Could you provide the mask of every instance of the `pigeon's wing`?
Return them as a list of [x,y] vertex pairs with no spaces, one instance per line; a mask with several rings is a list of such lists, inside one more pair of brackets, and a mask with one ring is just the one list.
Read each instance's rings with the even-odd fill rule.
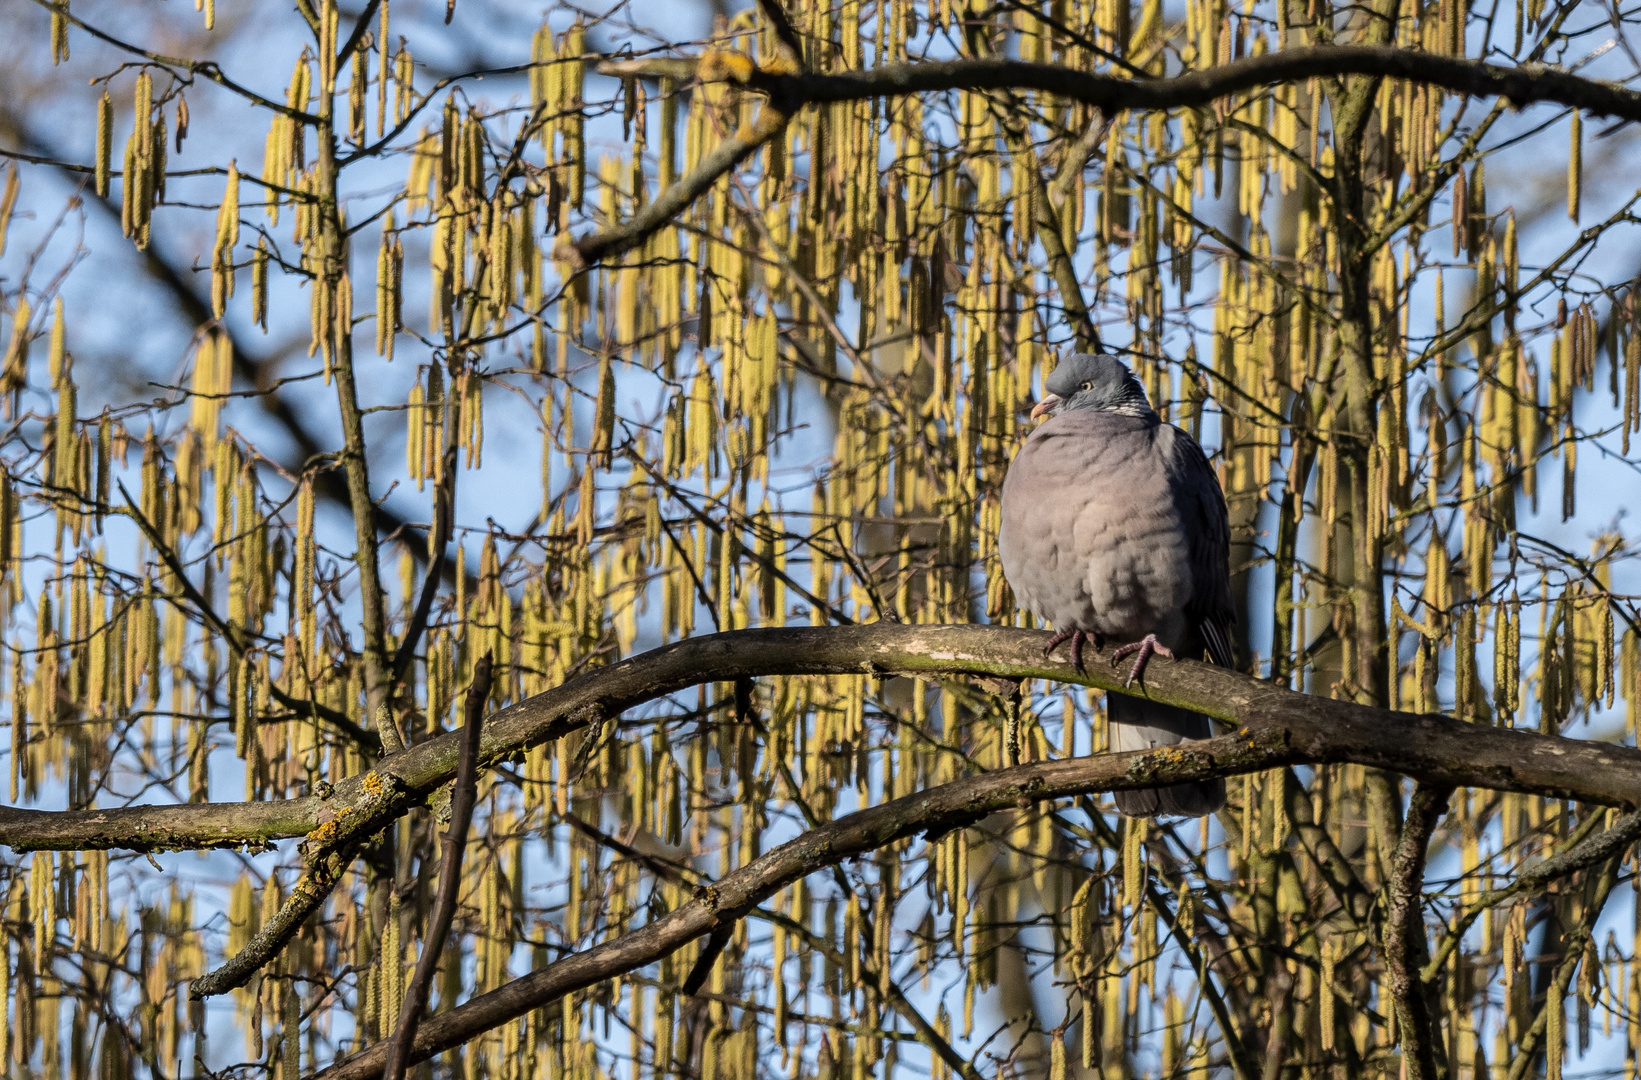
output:
[[1194,592],[1186,606],[1186,616],[1198,628],[1212,663],[1227,667],[1234,666],[1231,631],[1236,621],[1230,586],[1229,554],[1230,540],[1227,506],[1216,474],[1199,444],[1186,432],[1176,427],[1174,431],[1172,468],[1177,505],[1186,528]]

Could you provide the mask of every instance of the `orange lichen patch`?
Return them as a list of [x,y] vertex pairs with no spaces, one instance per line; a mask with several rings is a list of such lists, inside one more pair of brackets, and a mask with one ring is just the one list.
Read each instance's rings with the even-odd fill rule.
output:
[[317,826],[306,835],[305,842],[311,842],[319,846],[326,846],[340,834],[343,821],[347,816],[355,812],[354,808],[345,806],[334,812],[334,815],[325,817]]
[[796,60],[786,54],[782,53],[763,62],[759,67],[762,72],[769,75],[784,76],[801,74],[802,70]]
[[717,81],[730,81],[745,84],[757,70],[751,58],[742,53],[713,49],[707,49],[701,56],[697,70],[698,77],[704,82]]
[[388,787],[380,774],[370,770],[362,779],[362,784],[366,792],[371,796],[377,798],[383,797]]

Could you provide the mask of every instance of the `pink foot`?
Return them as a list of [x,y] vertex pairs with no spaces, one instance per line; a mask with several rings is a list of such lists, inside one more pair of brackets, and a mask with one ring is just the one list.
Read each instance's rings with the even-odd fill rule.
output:
[[1150,657],[1156,655],[1171,659],[1175,658],[1173,652],[1158,641],[1154,634],[1149,634],[1140,641],[1124,645],[1114,650],[1111,659],[1112,666],[1116,666],[1121,659],[1132,654],[1137,654],[1124,685],[1131,686],[1136,679],[1140,679],[1143,686],[1143,671]]
[[1073,666],[1078,671],[1083,671],[1082,648],[1085,641],[1093,641],[1096,649],[1103,648],[1103,639],[1101,634],[1091,634],[1081,630],[1060,630],[1054,634],[1044,648],[1043,653],[1045,657],[1056,647],[1067,640],[1071,641],[1071,654]]

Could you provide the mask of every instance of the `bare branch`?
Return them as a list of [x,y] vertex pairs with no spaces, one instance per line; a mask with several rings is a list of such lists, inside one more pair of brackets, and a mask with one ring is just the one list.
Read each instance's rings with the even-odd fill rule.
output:
[[[847,815],[783,844],[710,885],[698,888],[694,899],[637,931],[555,962],[426,1022],[418,1036],[410,1060],[417,1062],[570,993],[659,960],[737,918],[794,881],[890,843],[922,833],[965,826],[990,813],[1034,802],[1080,793],[1084,785],[1069,779],[1106,770],[1105,781],[1123,786],[1154,786],[1198,753],[1170,747],[1155,769],[1109,769],[1115,762],[1135,755],[1106,755],[1040,763],[1001,770],[940,786]],[[324,1080],[360,1080],[380,1073],[386,1049],[380,1044],[317,1074]],[[1241,733],[1215,742],[1236,745],[1231,753],[1259,756],[1280,750]]]
[[[1052,93],[1109,111],[1174,109],[1205,106],[1220,98],[1270,84],[1350,74],[1403,79],[1477,97],[1502,98],[1517,108],[1539,102],[1556,103],[1598,115],[1641,121],[1641,92],[1538,65],[1510,67],[1403,48],[1364,46],[1311,46],[1250,57],[1170,78],[1139,80],[1097,74],[1060,65],[998,59],[906,62],[834,74],[796,74],[770,69],[751,69],[743,84],[789,106],[953,90],[1029,89]],[[596,70],[609,75],[680,74],[680,60],[602,62]]]
[[738,166],[767,141],[783,133],[791,115],[777,104],[763,109],[754,124],[727,137],[701,158],[695,169],[642,208],[629,221],[573,241],[566,235],[555,253],[555,257],[565,260],[578,269],[606,259],[617,257],[636,247],[699,197],[720,177]]
[[1145,80],[1096,74],[1059,65],[990,58],[900,63],[842,73],[792,73],[785,63],[758,68],[722,63],[717,56],[597,62],[598,73],[619,77],[699,77],[730,80],[767,95],[773,110],[764,113],[751,131],[735,134],[702,160],[697,168],[624,224],[561,245],[559,256],[579,267],[622,254],[639,244],[782,128],[792,114],[805,105],[954,90],[1037,90],[1090,104],[1109,114],[1125,110],[1164,110],[1205,106],[1220,98],[1271,84],[1350,74],[1404,79],[1473,96],[1501,98],[1517,107],[1544,101],[1599,115],[1641,121],[1641,92],[1536,65],[1509,67],[1396,47],[1364,45],[1307,47],[1250,57],[1177,77]]
[[426,1007],[431,986],[459,900],[461,867],[476,797],[478,764],[477,755],[485,703],[490,693],[492,678],[492,657],[488,651],[477,662],[466,699],[457,775],[452,796],[450,825],[442,841],[441,865],[434,907],[419,959],[404,999],[383,1074],[384,1080],[403,1080],[409,1051]]
[[[611,716],[699,684],[778,675],[876,674],[921,677],[976,675],[1007,679],[1045,679],[1147,697],[1243,726],[1238,733],[1162,751],[1120,753],[1076,761],[1081,771],[1066,792],[1107,791],[1230,775],[1283,765],[1351,762],[1460,786],[1524,792],[1630,809],[1641,803],[1641,749],[1472,724],[1435,714],[1416,715],[1308,695],[1212,665],[1184,660],[1150,667],[1143,686],[1123,687],[1122,674],[1090,653],[1084,672],[1040,654],[1047,632],[983,625],[878,625],[744,629],[679,641],[592,672],[495,713],[485,725],[480,755],[484,765],[587,726],[593,715]],[[448,732],[385,760],[369,773],[339,781],[328,799],[66,811],[0,809],[0,842],[15,849],[188,848],[264,842],[310,831],[341,813],[374,831],[455,775],[459,736]],[[384,782],[399,787],[400,797],[386,801],[373,794]]]
[[359,844],[350,842],[335,850],[322,850],[311,858],[291,894],[245,947],[217,969],[193,981],[189,988],[190,998],[197,999],[222,994],[246,984],[256,972],[278,957],[309,917],[322,906],[357,852]]
[[1453,790],[1451,785],[1420,783],[1414,792],[1402,830],[1389,887],[1389,902],[1383,946],[1409,1080],[1445,1080],[1447,1072],[1440,1028],[1433,1016],[1420,973],[1427,950],[1422,903],[1424,877],[1429,843]]

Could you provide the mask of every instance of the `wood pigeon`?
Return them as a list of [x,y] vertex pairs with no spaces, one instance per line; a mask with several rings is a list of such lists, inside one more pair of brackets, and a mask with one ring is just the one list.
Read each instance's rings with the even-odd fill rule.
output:
[[[1228,568],[1229,532],[1226,502],[1204,451],[1186,431],[1159,419],[1139,381],[1115,355],[1073,353],[1043,380],[1048,393],[1031,414],[1046,420],[1030,434],[1010,465],[1002,487],[999,547],[1004,573],[1018,601],[1056,628],[1044,655],[1069,638],[1073,663],[1081,670],[1084,639],[1125,641],[1111,659],[1134,656],[1127,683],[1140,679],[1150,656],[1202,658],[1227,668],[1233,664],[1229,629],[1235,623]],[[1214,735],[1208,716],[1120,693],[1108,696],[1112,751],[1141,750]],[[1225,804],[1225,782],[1213,780],[1115,793],[1118,810],[1128,816],[1206,815]]]

